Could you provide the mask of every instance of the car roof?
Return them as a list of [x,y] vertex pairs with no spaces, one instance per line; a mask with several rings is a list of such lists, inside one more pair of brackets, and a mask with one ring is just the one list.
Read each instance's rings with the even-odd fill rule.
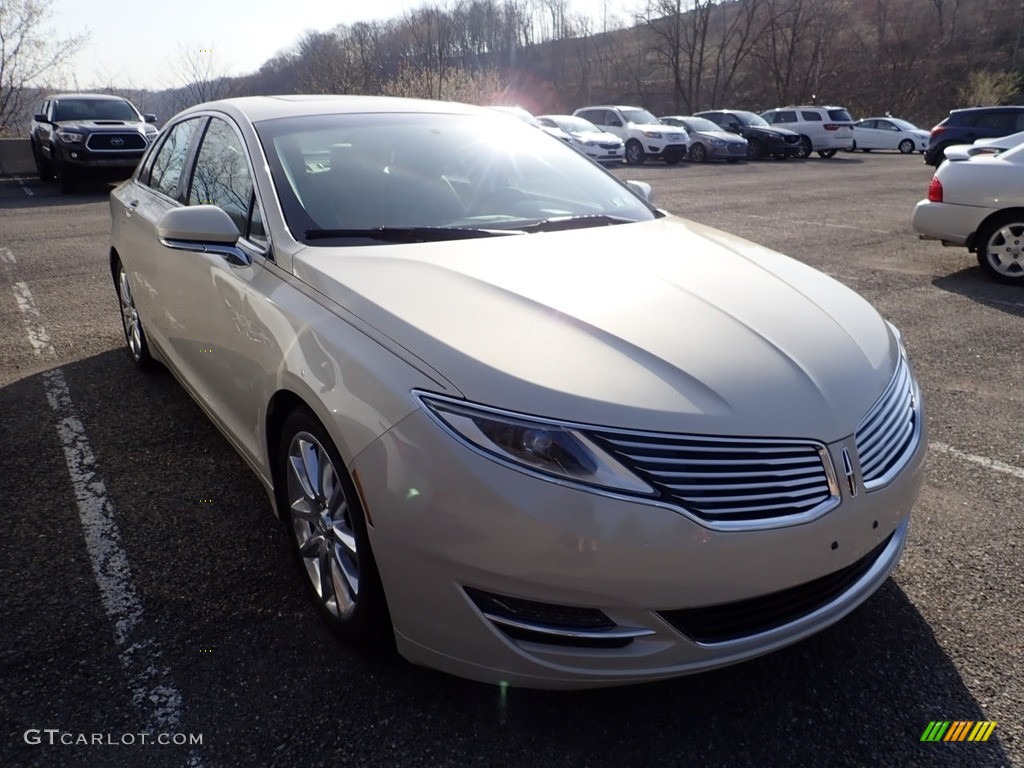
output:
[[44,100],[64,100],[71,99],[82,100],[105,101],[117,100],[118,101],[129,101],[126,98],[110,94],[78,93],[66,93],[47,96]]
[[792,106],[781,107],[770,109],[765,111],[777,111],[795,109],[844,109],[846,108],[836,105],[790,105]]
[[576,110],[577,112],[582,110],[591,109],[614,109],[618,110],[635,109],[643,109],[642,107],[627,105],[592,105],[583,107]]
[[980,111],[1019,111],[1024,110],[1024,106],[1020,105],[1004,105],[1002,106],[992,106],[965,108],[950,110],[950,114],[956,114]]
[[482,107],[452,102],[379,96],[317,95],[277,95],[230,98],[196,105],[178,114],[182,115],[212,110],[220,111],[254,123],[278,118],[338,114],[412,113],[479,114],[493,114],[493,110]]

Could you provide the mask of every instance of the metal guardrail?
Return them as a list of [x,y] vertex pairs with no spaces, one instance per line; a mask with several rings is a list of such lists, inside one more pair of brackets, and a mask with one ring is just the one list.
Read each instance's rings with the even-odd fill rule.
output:
[[28,174],[33,175],[36,171],[29,140],[25,138],[0,139],[0,176],[7,176]]

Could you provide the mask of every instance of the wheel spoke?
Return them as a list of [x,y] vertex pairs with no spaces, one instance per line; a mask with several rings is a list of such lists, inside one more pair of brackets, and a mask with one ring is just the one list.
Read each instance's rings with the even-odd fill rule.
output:
[[304,494],[292,501],[290,506],[294,518],[297,518],[310,524],[320,516],[315,505]]
[[344,613],[354,608],[358,597],[359,587],[359,575],[358,564],[354,557],[341,546],[335,546],[332,558],[332,571],[334,592],[338,600],[338,609]]
[[326,547],[321,550],[318,560],[319,590],[320,598],[327,609],[336,615],[339,613],[336,586],[337,582],[332,564],[332,555]]
[[320,557],[325,549],[323,536],[316,534],[311,534],[304,541],[299,543],[299,553],[305,559],[315,559]]

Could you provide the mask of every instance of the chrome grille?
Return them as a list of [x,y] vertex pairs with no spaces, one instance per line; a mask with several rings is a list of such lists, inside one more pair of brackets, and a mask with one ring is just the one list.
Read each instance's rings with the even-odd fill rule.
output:
[[86,141],[87,148],[94,151],[120,151],[145,149],[147,145],[145,138],[140,134],[135,132],[117,133],[96,133],[89,136]]
[[866,490],[871,491],[888,483],[902,468],[913,452],[920,438],[920,425],[911,370],[902,358],[889,386],[858,427],[855,436],[863,484]]
[[727,528],[773,527],[803,520],[825,512],[838,502],[838,490],[832,465],[824,446],[814,442],[723,438],[642,433],[619,433],[600,431],[587,434],[655,488],[665,501],[685,508],[714,527]]

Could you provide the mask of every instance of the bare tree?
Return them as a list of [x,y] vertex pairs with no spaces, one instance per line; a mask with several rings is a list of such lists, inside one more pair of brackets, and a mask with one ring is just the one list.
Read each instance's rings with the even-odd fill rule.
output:
[[230,79],[225,68],[217,59],[215,49],[196,45],[179,45],[177,58],[170,68],[174,79],[170,96],[171,107],[175,112],[200,103],[228,97],[230,90]]
[[59,37],[46,27],[50,4],[41,0],[1,0],[0,5],[0,136],[9,132],[24,118],[23,110],[27,109],[26,99],[34,92],[33,85],[43,85],[43,79],[55,77],[59,73],[60,65],[80,50],[86,39],[86,35]]

